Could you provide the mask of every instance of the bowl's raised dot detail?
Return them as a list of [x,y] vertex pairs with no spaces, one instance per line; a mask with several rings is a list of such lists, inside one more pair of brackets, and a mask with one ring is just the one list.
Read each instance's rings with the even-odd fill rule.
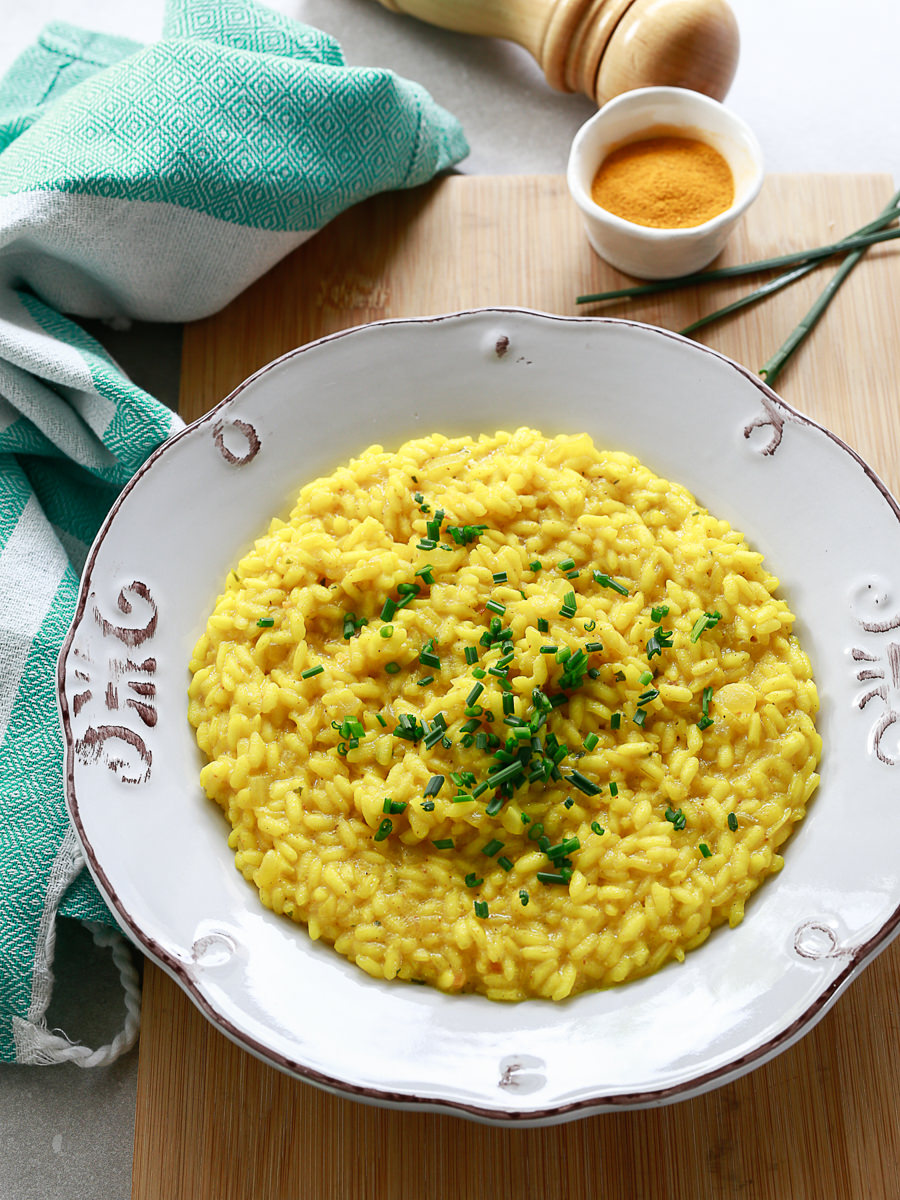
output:
[[546,1085],[547,1080],[544,1072],[546,1065],[543,1059],[527,1054],[505,1056],[500,1062],[500,1076],[497,1087],[524,1095],[538,1091]]
[[214,424],[212,432],[215,445],[227,463],[238,466],[246,465],[256,457],[261,448],[261,441],[254,426],[249,423],[239,419],[228,421],[221,419]]
[[233,938],[229,935],[220,931],[212,931],[202,935],[195,940],[191,948],[192,960],[197,967],[208,968],[222,966],[231,960],[235,953],[237,948]]
[[794,935],[794,951],[800,957],[812,960],[834,957],[843,953],[838,947],[838,939],[834,930],[822,921],[808,920],[796,928]]

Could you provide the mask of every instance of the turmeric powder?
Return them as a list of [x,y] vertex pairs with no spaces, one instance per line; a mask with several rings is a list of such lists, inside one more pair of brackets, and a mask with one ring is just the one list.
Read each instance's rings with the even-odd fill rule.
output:
[[612,213],[635,224],[663,228],[684,228],[700,225],[727,209],[733,203],[735,191],[732,171],[723,156],[703,141],[679,136],[654,136],[620,146],[603,161],[593,180],[591,194],[595,203]]

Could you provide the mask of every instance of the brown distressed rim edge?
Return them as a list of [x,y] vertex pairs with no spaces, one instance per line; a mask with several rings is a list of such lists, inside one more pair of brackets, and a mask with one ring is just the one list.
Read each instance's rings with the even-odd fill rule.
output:
[[64,784],[67,807],[91,871],[133,942],[172,976],[215,1027],[248,1052],[295,1077],[341,1095],[407,1110],[431,1109],[471,1116],[492,1124],[549,1124],[601,1112],[657,1106],[690,1098],[734,1080],[788,1048],[817,1023],[852,979],[900,933],[900,905],[875,935],[848,955],[845,968],[790,1025],[751,1052],[683,1083],[659,1089],[586,1099],[530,1111],[484,1107],[455,1100],[419,1097],[347,1083],[281,1055],[240,1030],[211,1006],[187,972],[186,965],[144,932],[124,908],[97,859],[82,824],[74,784],[73,741],[64,686],[66,665],[74,637],[85,611],[93,566],[102,541],[124,500],[161,455],[182,438],[213,420],[254,381],[283,363],[325,343],[383,326],[436,324],[469,317],[518,316],[568,324],[589,325],[606,324],[632,326],[691,346],[719,360],[754,384],[768,402],[784,412],[791,421],[821,431],[858,464],[900,523],[900,505],[874,470],[843,439],[784,401],[754,372],[717,351],[660,327],[620,318],[567,316],[518,307],[484,307],[419,318],[390,318],[340,330],[286,352],[250,375],[207,413],[172,436],[149,456],[118,496],[95,538],[83,570],[77,605],[57,661],[57,695],[65,742]]

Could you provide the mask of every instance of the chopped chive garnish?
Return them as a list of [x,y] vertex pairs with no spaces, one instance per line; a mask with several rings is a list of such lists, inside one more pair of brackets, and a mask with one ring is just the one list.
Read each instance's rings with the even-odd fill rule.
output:
[[487,672],[483,669],[479,667],[474,667],[472,673],[473,677],[477,679],[485,679]]
[[383,807],[383,812],[387,813],[396,814],[402,813],[408,806],[408,801],[395,801],[386,796]]
[[657,688],[651,688],[640,695],[637,702],[639,706],[644,706],[660,696]]
[[644,685],[649,684],[653,678],[653,672],[647,671],[642,674],[639,678],[639,684]]
[[425,797],[433,797],[438,795],[445,781],[444,775],[433,775],[429,780],[424,792]]
[[714,723],[712,718],[707,715],[703,715],[697,723],[697,727],[702,731],[708,728]]
[[551,859],[557,859],[566,857],[576,850],[581,848],[581,842],[577,836],[571,836],[556,845],[548,847],[545,851],[546,856]]
[[470,872],[465,877],[465,885],[470,888],[474,888],[479,886],[484,882],[482,878],[478,877],[475,872]]
[[583,740],[583,745],[586,750],[591,751],[596,747],[599,741],[597,733],[591,732]]
[[537,877],[538,881],[548,885],[563,884],[568,884],[570,876],[565,870],[558,872],[549,872],[537,871]]
[[324,667],[320,664],[306,670],[301,673],[301,678],[306,680],[324,672]]
[[466,646],[464,652],[466,663],[471,665],[478,661],[478,652],[476,646]]
[[628,589],[604,573],[597,571],[593,571],[592,574],[595,582],[602,587],[611,589],[622,595],[628,595]]
[[381,612],[380,617],[382,621],[389,622],[393,617],[396,611],[397,606],[395,601],[389,597],[385,599]]
[[566,558],[558,564],[558,569],[564,572],[572,570],[575,566],[574,559],[570,558]]
[[487,782],[488,787],[495,789],[503,783],[516,778],[520,775],[524,773],[524,765],[521,760],[517,758],[512,762],[489,774]]
[[611,715],[610,724],[611,729],[616,730],[620,728],[621,722],[621,712],[616,712]]
[[350,640],[354,635],[356,631],[356,621],[355,614],[351,613],[345,613],[343,620],[343,640]]
[[492,579],[495,584],[504,583],[508,581],[508,574],[504,571],[492,573]]
[[707,858],[711,857],[712,853],[710,849],[706,844],[701,842],[699,845],[699,849],[703,857]]
[[567,810],[573,807],[575,802],[571,796],[565,799],[564,806]]
[[671,823],[676,830],[683,830],[686,825],[686,817],[681,809],[675,810],[671,809],[671,807],[667,807],[665,814],[665,819]]
[[382,841],[392,832],[393,824],[389,818],[385,817],[381,822],[374,836],[374,841]]
[[528,832],[528,837],[534,841],[539,841],[544,833],[544,825],[540,822],[533,822]]
[[735,813],[730,812],[727,819],[728,828],[733,832],[737,831],[738,827],[738,819]]
[[635,713],[632,719],[635,724],[642,728],[644,727],[647,715],[646,710],[642,708],[638,708]]
[[540,647],[540,654],[556,654],[560,648],[555,645],[549,644],[544,646]]
[[256,623],[258,627],[262,627],[266,628],[274,626],[274,618],[270,617],[264,617],[258,619]]
[[524,908],[529,902],[529,894],[527,890],[521,889],[519,892],[519,898],[522,905]]
[[466,545],[473,541],[477,540],[481,533],[487,529],[487,525],[466,525],[464,526],[448,526],[446,532],[453,540],[458,545]]
[[500,865],[504,871],[508,872],[512,870],[514,865],[510,859],[505,856],[500,856],[497,860],[498,865]]
[[585,649],[588,653],[592,653],[602,651],[603,647],[602,643],[597,641],[593,641],[585,644]]
[[648,659],[660,654],[662,649],[672,647],[674,635],[672,631],[665,631],[658,625],[652,636],[647,642],[646,649]]
[[563,598],[563,603],[559,614],[567,617],[571,617],[575,615],[576,609],[576,597],[574,591],[568,591]]
[[453,838],[443,838],[432,841],[432,844],[439,849],[454,849],[454,842]]
[[509,716],[514,714],[515,698],[513,694],[509,693],[504,693],[502,700],[502,710],[505,716]]
[[485,809],[486,815],[491,816],[497,815],[503,807],[506,801],[506,797],[502,791],[498,790],[487,805]]
[[504,848],[504,843],[497,839],[491,839],[482,849],[482,853],[488,857],[492,857],[499,853],[500,850]]
[[[410,590],[404,591],[400,600],[396,602],[395,609],[399,610],[405,607],[412,602],[420,590],[417,585],[409,585]],[[400,585],[401,589],[404,586]]]
[[656,623],[658,623],[669,613],[669,606],[666,604],[662,604],[651,609],[651,620]]
[[695,623],[691,630],[690,639],[691,643],[696,643],[703,632],[707,629],[713,628],[722,619],[721,614],[717,611],[711,612],[705,612]]
[[529,565],[531,571],[536,572],[542,570],[542,563],[538,560],[532,560]]
[[385,669],[386,673],[393,675],[399,673],[400,669],[400,665],[395,662],[390,662],[385,665]]
[[380,713],[376,713],[375,718],[379,723],[382,727],[386,727],[387,723],[385,719]]
[[475,915],[481,919],[486,919],[489,915],[489,908],[487,902],[483,901],[475,901],[474,905]]
[[609,785],[609,791],[611,796],[614,797],[618,795],[618,785],[616,781],[610,781],[608,787]]
[[549,624],[546,619],[541,617],[537,621],[537,626],[538,632],[542,632],[544,633],[549,631]]
[[430,538],[422,538],[417,544],[417,548],[426,551],[434,550],[437,546],[437,540]]
[[501,616],[505,614],[507,607],[498,601],[490,600],[486,602],[485,608]]
[[393,636],[394,628],[392,624],[385,624],[380,628],[379,633],[382,638],[388,639]]
[[466,709],[473,707],[483,691],[484,691],[484,685],[477,681],[473,686],[466,699]]
[[426,564],[415,572],[415,577],[421,577],[426,584],[434,584],[433,573],[433,568],[431,564]]
[[709,711],[709,707],[713,693],[713,688],[709,686],[703,689],[702,698],[702,712],[704,716],[708,716]]
[[441,660],[437,655],[430,651],[424,650],[420,652],[419,661],[422,665],[430,667],[441,668]]
[[569,782],[587,795],[596,795],[600,793],[602,789],[577,770],[573,770],[568,777]]
[[403,713],[398,719],[398,724],[393,733],[394,737],[401,738],[412,742],[416,742],[424,736],[424,726],[417,722],[415,718],[409,713]]
[[602,836],[605,832],[602,826],[596,820],[591,822],[591,826],[590,827],[592,831],[599,836]]

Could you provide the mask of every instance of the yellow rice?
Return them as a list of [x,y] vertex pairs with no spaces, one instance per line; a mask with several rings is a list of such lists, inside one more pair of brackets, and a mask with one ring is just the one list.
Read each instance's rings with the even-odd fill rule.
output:
[[[646,974],[702,943],[716,925],[740,923],[748,896],[783,863],[779,852],[815,792],[821,743],[813,722],[819,705],[808,658],[792,633],[793,618],[763,560],[729,524],[707,513],[684,488],[660,478],[630,455],[596,450],[586,434],[547,439],[532,429],[476,439],[425,436],[389,453],[378,446],[302,489],[288,521],[276,519],[231,573],[190,662],[189,717],[206,758],[201,785],[227,816],[236,865],[270,909],[291,917],[374,977],[423,981],[447,991],[478,991],[494,999],[562,998]],[[545,748],[550,734],[567,748],[553,778],[511,783],[498,813],[487,815],[496,787],[461,801],[503,763],[477,733],[508,739],[503,686],[514,699],[513,719],[533,720],[543,696],[569,695],[535,734]],[[443,713],[449,745],[397,737],[401,715],[428,732]],[[564,652],[586,648],[590,674],[564,690]],[[401,600],[408,583],[421,589],[388,619],[381,619],[385,599]],[[419,548],[438,509],[445,513],[436,547]],[[507,685],[488,670],[510,646]],[[487,526],[462,546],[447,530]],[[485,646],[492,620],[513,639]],[[574,837],[579,847],[555,858],[545,852]],[[348,736],[348,717],[361,723],[363,736]],[[463,734],[473,703],[478,731]],[[437,795],[425,795],[434,776],[445,777]],[[419,662],[431,649],[440,666]]]

